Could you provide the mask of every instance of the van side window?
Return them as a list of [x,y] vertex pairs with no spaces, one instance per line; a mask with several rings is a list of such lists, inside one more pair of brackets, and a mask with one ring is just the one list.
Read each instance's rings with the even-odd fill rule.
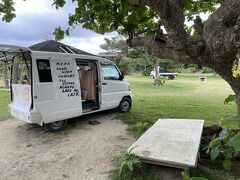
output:
[[49,60],[37,60],[37,65],[39,77],[39,82],[52,82],[52,78],[50,64]]
[[116,65],[110,64],[101,64],[102,74],[104,79],[107,80],[118,80],[120,79],[120,75],[119,72],[115,66]]

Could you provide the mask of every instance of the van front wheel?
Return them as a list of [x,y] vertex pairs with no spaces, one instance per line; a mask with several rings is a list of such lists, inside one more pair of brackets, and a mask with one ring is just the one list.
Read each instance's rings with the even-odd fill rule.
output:
[[46,130],[53,133],[56,132],[58,132],[64,129],[67,125],[67,120],[60,120],[62,121],[58,121],[50,123],[44,125]]
[[118,108],[120,112],[125,113],[123,112],[128,112],[131,108],[132,102],[130,98],[126,97],[124,97],[121,101]]

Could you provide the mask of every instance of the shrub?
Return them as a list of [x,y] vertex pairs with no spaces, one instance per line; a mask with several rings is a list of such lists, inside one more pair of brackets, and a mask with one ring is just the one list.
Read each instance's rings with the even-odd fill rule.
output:
[[[219,136],[214,136],[211,142],[209,143],[207,151],[210,155],[211,159],[215,159],[219,157],[222,157],[223,161],[223,166],[225,170],[230,171],[232,162],[231,161],[235,156],[239,155],[240,151],[240,130],[239,132],[240,124],[240,117],[238,116],[234,116],[226,118],[225,118],[221,120],[219,124],[224,128],[218,135]],[[236,102],[236,95],[230,95],[225,99],[224,104],[228,104],[232,102]]]
[[155,79],[153,85],[157,86],[164,85],[167,79],[167,77],[161,76],[159,76],[159,77]]
[[214,71],[210,68],[206,67],[203,67],[202,69],[202,73],[213,73]]
[[126,75],[130,73],[131,71],[131,67],[130,60],[128,59],[122,59],[118,64],[118,66],[121,72]]
[[146,165],[141,163],[140,160],[135,154],[131,153],[131,149],[130,152],[127,152],[125,153],[117,159],[114,170],[110,171],[110,176],[112,180],[160,180],[160,178],[152,173],[150,168]]
[[142,75],[145,76],[150,76],[150,74],[153,68],[151,66],[147,66],[149,67],[146,67],[146,69],[142,71]]
[[142,173],[141,172],[141,163],[138,157],[130,151],[131,152],[126,152],[125,154],[120,157],[119,158],[116,163],[116,168],[114,171],[110,172],[110,174],[112,177],[112,179],[121,180],[131,179],[138,174]]
[[234,157],[234,154],[236,154],[240,152],[240,132],[237,132],[233,130],[224,129],[219,133],[218,137],[214,137],[210,144],[209,144],[207,152],[210,152],[210,156],[212,160],[214,160],[219,157],[223,157],[223,166],[225,170],[230,171],[231,169],[231,161]]
[[143,121],[139,121],[134,125],[132,127],[132,131],[133,129],[136,133],[137,138],[138,138],[147,130],[151,127],[153,123],[147,120],[145,120],[142,122]]

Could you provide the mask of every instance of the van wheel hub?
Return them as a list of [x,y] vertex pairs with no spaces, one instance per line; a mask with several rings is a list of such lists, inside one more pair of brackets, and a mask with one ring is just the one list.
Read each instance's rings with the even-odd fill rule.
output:
[[129,107],[129,103],[127,102],[123,102],[122,106],[123,110],[127,110]]
[[52,128],[56,129],[62,126],[64,122],[62,121],[59,121],[51,123]]
[[121,113],[122,112],[125,113],[123,112],[128,112],[131,108],[131,103],[132,103],[130,98],[126,97],[124,97],[120,103],[119,107],[118,107]]
[[67,125],[67,120],[60,120],[62,121],[58,121],[50,123],[44,125],[47,131],[52,132],[57,132],[63,130]]

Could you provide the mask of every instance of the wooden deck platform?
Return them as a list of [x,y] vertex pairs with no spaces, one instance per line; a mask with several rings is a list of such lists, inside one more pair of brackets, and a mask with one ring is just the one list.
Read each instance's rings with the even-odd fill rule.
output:
[[137,155],[144,162],[154,164],[167,166],[185,169],[191,167],[196,167],[197,163],[198,150],[199,148],[203,126],[204,124],[204,120],[186,119],[159,119],[156,123],[143,134],[128,150]]

